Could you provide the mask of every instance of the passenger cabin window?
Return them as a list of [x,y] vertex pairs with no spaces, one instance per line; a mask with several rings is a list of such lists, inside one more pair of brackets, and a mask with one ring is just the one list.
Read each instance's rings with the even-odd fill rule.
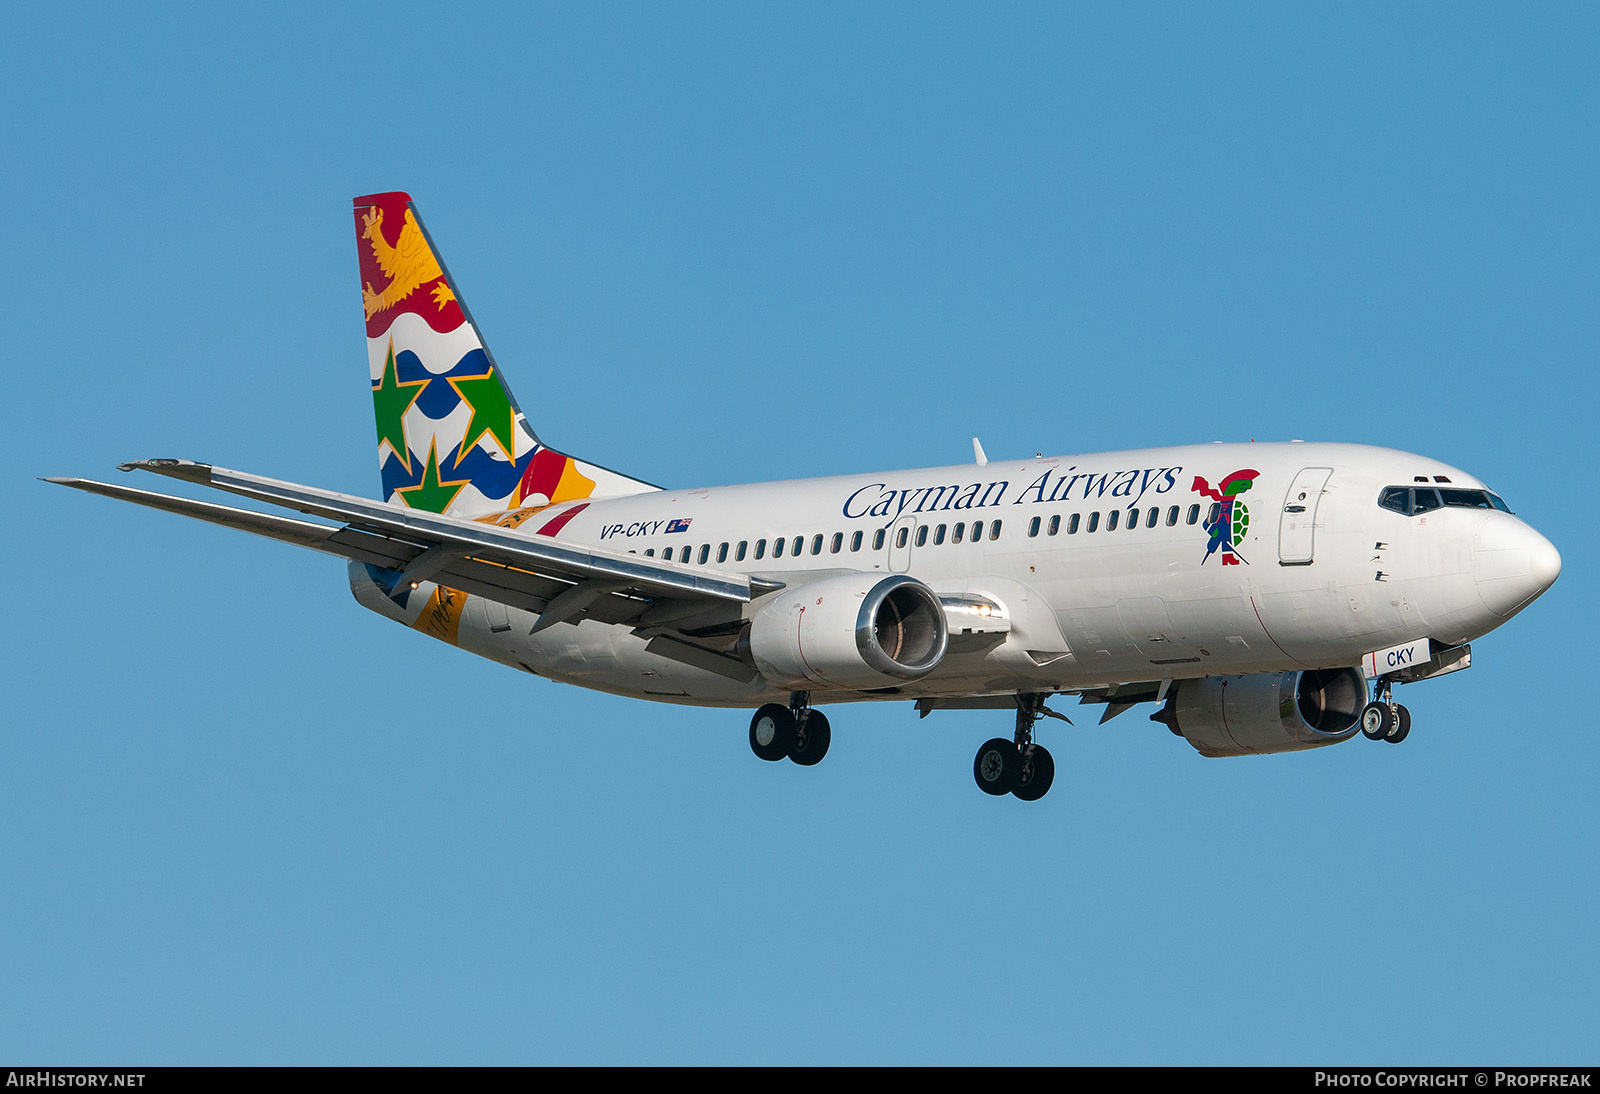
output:
[[1042,518],[1035,516],[1030,521],[1028,528],[1028,535],[1030,538],[1037,537],[1041,528]]
[[909,529],[905,527],[901,527],[897,533],[895,543],[895,548],[902,548],[906,546],[909,533]]
[[1099,511],[1091,513],[1087,524],[1086,533],[1095,533],[1099,524],[1100,516]]
[[773,559],[783,557],[786,542],[785,538],[779,537],[773,541]]
[[862,546],[863,538],[863,533],[858,530],[852,534],[850,542],[850,550],[853,552],[858,552]]
[[645,557],[654,557],[655,553],[655,548],[650,548],[645,551]]
[[709,554],[710,548],[709,544],[701,545],[698,557],[699,563],[703,565],[707,562]]
[[1141,512],[1137,507],[1128,509],[1127,524],[1129,530],[1138,529]]
[[1108,532],[1117,530],[1121,510],[1113,509],[1107,514],[1106,529]]
[[719,545],[716,558],[718,563],[724,563],[727,559],[729,545],[726,541]]
[[1146,523],[1147,529],[1152,529],[1156,527],[1160,516],[1160,510],[1156,507],[1152,507],[1148,512]]
[[797,535],[792,539],[790,555],[797,557],[802,554],[804,536]]
[[1178,523],[1180,511],[1178,506],[1174,505],[1169,508],[1166,520],[1167,527],[1175,526]]
[[915,540],[915,545],[920,547],[926,544],[929,529],[925,524],[917,528]]
[[819,555],[822,551],[824,538],[822,534],[815,534],[812,541],[811,550],[811,555]]
[[886,533],[883,528],[876,530],[873,538],[872,549],[876,551],[882,549],[884,545]]
[[747,541],[740,541],[736,547],[735,561],[742,561],[746,558],[748,543]]
[[958,544],[963,542],[965,527],[965,523],[958,523],[954,525],[952,536],[952,544]]
[[1200,511],[1200,507],[1198,503],[1190,505],[1186,519],[1186,524],[1193,525],[1197,523]]
[[1001,534],[1002,522],[999,520],[994,520],[990,526],[989,538],[992,540],[998,540]]
[[767,542],[764,538],[757,541],[754,557],[757,560],[761,560],[765,555]]
[[843,542],[843,532],[836,532],[832,538],[830,546],[830,553],[838,554],[842,550]]
[[940,545],[944,543],[947,535],[947,525],[941,524],[936,527],[934,534],[934,545]]
[[1051,517],[1048,525],[1047,532],[1048,536],[1054,536],[1058,534],[1060,527],[1060,515],[1056,514]]
[[1067,534],[1072,535],[1077,534],[1080,523],[1080,514],[1074,513],[1069,516],[1067,526]]

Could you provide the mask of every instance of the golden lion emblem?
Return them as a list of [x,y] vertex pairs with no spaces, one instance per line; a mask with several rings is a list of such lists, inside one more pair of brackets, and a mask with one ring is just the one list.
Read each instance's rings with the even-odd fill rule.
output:
[[[383,216],[381,209],[372,206],[363,215],[363,238],[369,241],[374,259],[389,282],[382,292],[375,292],[370,282],[363,287],[363,300],[366,318],[393,306],[427,283],[442,278],[443,271],[431,250],[411,210],[407,209],[404,224],[396,244],[390,247],[380,230]],[[456,297],[447,284],[440,283],[431,295],[440,310]]]

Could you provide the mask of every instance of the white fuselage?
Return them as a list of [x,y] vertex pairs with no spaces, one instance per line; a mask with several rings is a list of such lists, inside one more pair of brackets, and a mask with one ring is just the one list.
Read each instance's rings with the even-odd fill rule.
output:
[[[929,675],[883,692],[814,691],[811,701],[966,696],[1096,688],[1122,682],[1356,666],[1368,652],[1427,637],[1446,646],[1470,641],[1501,624],[1553,581],[1560,557],[1543,537],[1507,511],[1451,507],[1411,516],[1378,505],[1386,486],[1486,489],[1475,477],[1426,457],[1368,446],[1295,442],[1283,444],[1209,444],[688,490],[664,490],[552,507],[549,513],[578,509],[559,531],[560,539],[627,551],[780,581],[791,589],[843,571],[906,573],[945,596],[978,596],[1002,606],[1010,630],[987,641],[957,642]],[[454,641],[466,650],[552,678],[621,694],[692,704],[747,707],[788,693],[762,679],[748,684],[646,651],[646,637],[589,620],[528,633],[538,616],[471,598],[461,613]],[[377,589],[356,565],[351,580],[362,604],[414,626],[427,585],[403,607]],[[1225,479],[1256,471],[1233,501],[1235,519],[1222,544],[1206,525]]]

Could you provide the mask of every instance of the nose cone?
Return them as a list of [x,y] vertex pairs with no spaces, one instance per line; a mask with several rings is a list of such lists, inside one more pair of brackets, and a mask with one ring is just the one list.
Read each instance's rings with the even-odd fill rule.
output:
[[1560,554],[1548,540],[1518,519],[1507,514],[1489,513],[1474,538],[1472,560],[1478,594],[1486,608],[1497,615],[1508,617],[1521,609],[1551,586],[1559,575],[1561,567]]
[[1533,597],[1540,595],[1554,583],[1561,571],[1561,557],[1556,548],[1541,535],[1534,533],[1537,543],[1532,547],[1530,563],[1531,577],[1535,586]]

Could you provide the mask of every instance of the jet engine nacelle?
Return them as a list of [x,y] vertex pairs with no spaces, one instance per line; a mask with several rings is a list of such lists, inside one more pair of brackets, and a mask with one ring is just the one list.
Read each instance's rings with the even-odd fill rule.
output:
[[1359,731],[1359,716],[1367,701],[1367,683],[1360,671],[1354,668],[1212,677],[1182,681],[1173,687],[1166,706],[1151,719],[1164,722],[1204,756],[1215,757],[1284,752],[1317,747],[1349,739]]
[[814,581],[773,595],[754,615],[744,644],[755,667],[773,684],[800,690],[818,687],[841,689],[874,689],[897,685],[921,677],[936,668],[946,650],[947,634],[946,616],[938,598],[924,583],[905,575],[850,573]]

